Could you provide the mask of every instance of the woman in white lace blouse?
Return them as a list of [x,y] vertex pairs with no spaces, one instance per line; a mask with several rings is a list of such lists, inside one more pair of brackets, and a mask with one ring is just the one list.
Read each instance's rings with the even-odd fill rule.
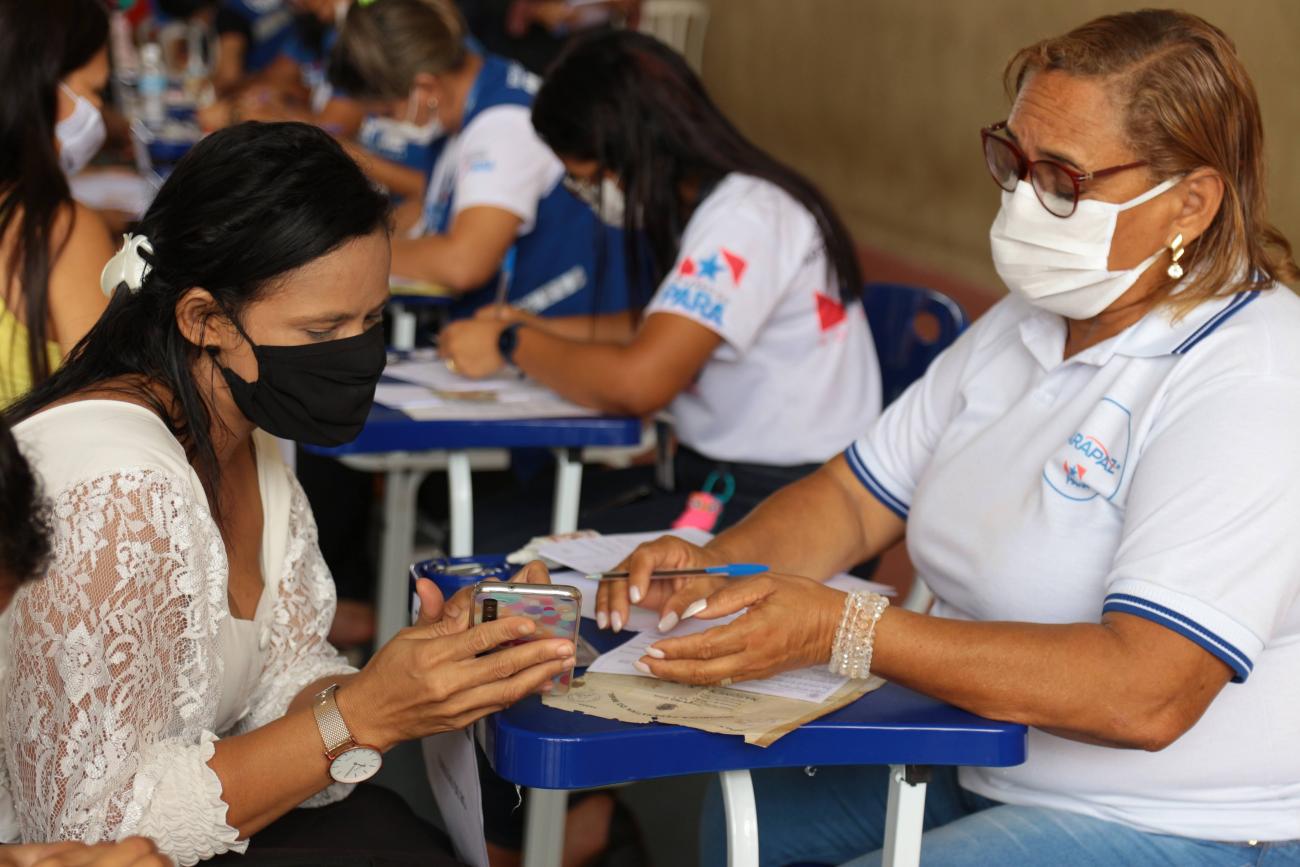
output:
[[[545,686],[574,658],[568,641],[534,642],[477,660],[478,653],[533,629],[519,617],[469,629],[464,600],[443,601],[428,581],[420,587],[424,614],[356,673],[325,640],[336,602],[303,492],[282,463],[269,434],[308,442],[339,443],[355,437],[365,419],[386,356],[380,319],[388,294],[387,204],[328,135],[303,124],[244,124],[206,138],[176,167],[134,234],[104,272],[109,309],[56,375],[11,410],[17,435],[53,501],[53,554],[45,578],[17,594],[4,650],[0,828],[4,840],[111,839],[141,833],[184,865],[248,846],[248,838],[300,805],[331,804],[378,769],[383,751],[403,740],[460,727]],[[314,863],[348,863],[347,850],[402,850],[423,864],[439,864],[437,834],[407,827],[393,809],[351,818],[329,807],[330,852]]]

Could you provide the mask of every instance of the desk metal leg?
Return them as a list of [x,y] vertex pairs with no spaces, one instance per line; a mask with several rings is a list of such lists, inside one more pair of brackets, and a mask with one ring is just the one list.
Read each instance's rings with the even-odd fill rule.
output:
[[452,451],[447,454],[447,469],[449,486],[450,526],[450,557],[467,557],[473,555],[473,509],[471,472],[469,454],[464,451]]
[[883,867],[915,867],[919,866],[924,822],[924,808],[926,789],[930,776],[930,769],[924,766],[892,765],[890,769],[885,835],[882,863]]
[[578,449],[563,448],[554,450],[557,462],[555,491],[553,505],[553,516],[552,533],[570,533],[578,528],[579,510],[583,469]]
[[564,790],[541,789],[529,788],[525,806],[524,851],[523,867],[560,867],[562,861],[567,810],[568,792]]
[[759,863],[759,844],[757,811],[751,775],[748,770],[735,770],[719,773],[727,830],[727,867],[756,867]]
[[385,643],[400,629],[410,625],[409,569],[413,557],[416,499],[418,488],[427,472],[406,468],[398,468],[387,471],[384,498],[384,519],[377,593],[376,648]]

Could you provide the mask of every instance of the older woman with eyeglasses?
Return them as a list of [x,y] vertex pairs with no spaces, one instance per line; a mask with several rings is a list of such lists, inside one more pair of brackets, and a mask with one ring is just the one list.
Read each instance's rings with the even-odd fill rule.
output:
[[[1300,278],[1288,244],[1264,217],[1262,127],[1255,92],[1228,36],[1199,18],[1170,10],[1107,16],[1018,52],[1006,72],[1014,102],[1007,121],[984,130],[983,149],[1003,202],[991,231],[993,259],[1011,294],[965,333],[843,456],[780,492],[702,550],[671,539],[646,545],[630,559],[631,586],[672,625],[682,616],[709,619],[748,609],[730,625],[657,643],[638,664],[649,674],[687,683],[728,683],[820,662],[855,678],[870,672],[982,715],[1030,725],[1028,761],[1020,767],[939,773],[930,787],[924,844],[927,863],[954,865],[1041,863],[1227,865],[1300,861],[1300,485],[1300,301],[1277,281]],[[763,864],[881,862],[884,769],[825,768],[756,775]],[[819,581],[890,546],[905,535],[912,561],[938,598],[929,615],[903,610],[871,595],[847,597]],[[650,569],[754,560],[805,578],[770,575],[738,583],[696,581],[672,591],[647,581]],[[715,815],[705,817],[706,864],[723,863]],[[628,590],[604,591],[599,608],[626,612]]]

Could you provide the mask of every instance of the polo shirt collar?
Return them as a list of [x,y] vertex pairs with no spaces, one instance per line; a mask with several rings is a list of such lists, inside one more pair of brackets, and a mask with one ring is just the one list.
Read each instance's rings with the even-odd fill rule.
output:
[[[1189,352],[1224,323],[1259,297],[1261,290],[1250,290],[1203,302],[1175,322],[1171,310],[1164,306],[1158,307],[1120,333],[1073,356],[1069,361],[1102,366],[1117,354],[1129,357],[1156,357],[1164,355],[1180,355]],[[1046,371],[1062,364],[1066,331],[1063,317],[1026,304],[1030,308],[1019,324],[1021,340],[1034,358]]]

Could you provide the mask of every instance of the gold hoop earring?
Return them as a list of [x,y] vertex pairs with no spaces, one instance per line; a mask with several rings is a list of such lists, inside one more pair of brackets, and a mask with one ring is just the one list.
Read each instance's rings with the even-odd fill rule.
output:
[[1167,270],[1168,276],[1173,279],[1179,279],[1184,275],[1184,270],[1179,262],[1185,252],[1183,245],[1183,236],[1180,232],[1168,245],[1171,252],[1171,264]]

